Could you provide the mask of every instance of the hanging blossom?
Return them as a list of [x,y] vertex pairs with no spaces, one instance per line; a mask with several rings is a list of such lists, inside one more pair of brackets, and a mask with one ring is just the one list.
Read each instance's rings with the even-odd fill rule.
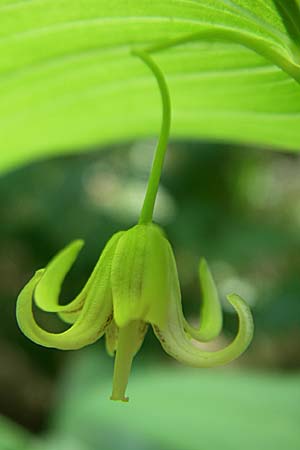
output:
[[[18,324],[23,333],[34,342],[42,346],[64,350],[75,350],[93,343],[105,334],[107,352],[115,358],[111,400],[127,401],[126,391],[133,358],[142,345],[147,328],[151,325],[164,350],[179,362],[195,367],[212,367],[228,363],[240,356],[248,347],[253,335],[253,322],[250,310],[244,300],[236,294],[231,294],[226,297],[238,313],[239,320],[239,328],[235,339],[224,349],[211,352],[200,349],[196,341],[207,342],[218,336],[222,328],[222,310],[213,278],[205,260],[200,261],[199,276],[202,289],[202,302],[199,328],[193,328],[183,317],[180,288],[176,264],[172,248],[163,230],[152,221],[153,212],[170,131],[171,112],[169,91],[163,74],[148,53],[141,51],[133,51],[134,55],[139,57],[148,67],[156,78],[162,99],[163,113],[162,125],[143,205],[138,224],[126,231],[122,231],[113,235],[106,245],[93,271],[81,292],[75,299],[66,305],[58,303],[62,283],[83,245],[83,241],[76,240],[56,255],[44,269],[38,270],[19,295],[16,310]],[[43,311],[55,313],[70,326],[66,331],[59,333],[51,333],[41,328],[36,322],[32,311],[33,303]]]

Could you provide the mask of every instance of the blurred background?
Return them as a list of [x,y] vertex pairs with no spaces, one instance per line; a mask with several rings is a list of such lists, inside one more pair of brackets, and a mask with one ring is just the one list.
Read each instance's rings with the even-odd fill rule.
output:
[[[130,403],[122,404],[109,401],[113,361],[104,352],[104,339],[85,349],[74,352],[62,352],[37,346],[25,338],[18,329],[15,318],[15,306],[18,293],[37,268],[44,267],[53,255],[75,238],[83,238],[86,244],[63,287],[62,299],[68,300],[78,293],[93,268],[105,243],[114,232],[136,224],[144,193],[156,141],[148,140],[136,144],[119,146],[88,154],[41,161],[2,176],[0,180],[0,362],[0,450],[69,450],[152,449],[229,450],[254,448],[258,450],[300,450],[300,179],[300,156],[248,147],[192,142],[172,143],[169,148],[154,219],[164,227],[175,251],[183,295],[184,312],[191,323],[197,323],[201,298],[197,274],[199,258],[205,255],[213,272],[223,304],[225,321],[222,336],[207,347],[212,350],[226,345],[237,331],[237,319],[224,297],[233,290],[245,298],[251,306],[255,321],[255,336],[250,349],[236,362],[225,368],[210,370],[187,369],[177,364],[164,353],[152,332],[148,332],[145,342],[135,361],[128,389]],[[58,331],[62,328],[58,318],[36,311],[38,321],[49,330]]]

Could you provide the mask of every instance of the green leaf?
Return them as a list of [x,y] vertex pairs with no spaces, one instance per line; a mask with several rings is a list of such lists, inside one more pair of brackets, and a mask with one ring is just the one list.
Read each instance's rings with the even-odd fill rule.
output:
[[300,90],[296,80],[300,80],[299,13],[299,0],[151,0],[72,0],[0,0],[0,140],[1,144],[0,167],[3,170],[37,158],[101,146],[158,134],[161,112],[160,101],[154,79],[141,62],[129,53],[134,45],[142,48],[172,41],[173,45],[152,55],[165,73],[169,83],[173,107],[172,137],[177,138],[199,138],[228,140],[294,150],[300,148]]

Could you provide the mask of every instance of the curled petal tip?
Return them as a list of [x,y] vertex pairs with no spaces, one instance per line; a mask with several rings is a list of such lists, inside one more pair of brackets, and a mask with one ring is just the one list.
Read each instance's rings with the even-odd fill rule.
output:
[[235,309],[239,317],[239,326],[243,331],[245,340],[248,340],[248,344],[245,351],[252,339],[254,331],[254,324],[252,314],[250,309],[246,301],[242,297],[235,293],[230,293],[226,297],[229,302]]
[[69,244],[70,247],[74,247],[73,248],[75,252],[75,248],[77,250],[77,254],[79,253],[84,246],[85,245],[85,241],[81,239],[77,239],[73,241]]
[[[112,302],[110,282],[110,272],[112,259],[119,236],[115,234],[107,244],[89,279],[81,292],[73,301],[66,305],[59,305],[59,296],[61,285],[65,276],[74,262],[79,251],[83,244],[81,240],[74,241],[55,256],[45,269],[39,270],[23,289],[20,294],[17,301],[17,320],[20,328],[26,336],[34,342],[41,345],[66,350],[77,349],[94,342],[102,336],[112,319]],[[50,312],[56,312],[64,316],[71,314],[73,320],[65,320],[73,325],[62,333],[51,333],[43,329],[36,323],[32,308],[33,299],[41,309]]]
[[70,243],[70,246],[74,245],[75,247],[75,245],[81,248],[84,244],[85,242],[84,240],[79,238],[80,239],[76,239]]
[[46,269],[44,268],[40,269],[39,269],[35,271],[34,277],[36,276],[40,276],[44,273]]
[[[174,268],[173,272],[174,276],[171,283],[172,295],[172,300],[169,306],[167,324],[163,329],[153,325],[154,331],[166,352],[182,363],[195,367],[212,367],[226,364],[236,359],[246,350],[250,343],[253,335],[253,321],[250,309],[244,300],[236,294],[229,294],[228,299],[238,313],[239,319],[239,327],[238,332],[234,340],[226,347],[220,350],[211,352],[200,349],[195,342],[190,339],[190,336],[195,337],[189,328],[187,331],[186,323],[182,313],[180,288],[176,274],[176,266],[173,254],[170,250],[170,263]],[[204,270],[205,276],[201,281],[206,292],[210,297],[214,298],[213,303],[218,311],[218,301],[214,283],[209,270]],[[216,312],[215,309],[212,318]],[[211,304],[208,301],[207,305]],[[210,313],[207,317],[209,319]]]
[[199,278],[202,295],[202,302],[200,310],[200,325],[198,329],[191,327],[184,319],[186,331],[195,339],[202,342],[206,342],[212,340],[220,334],[222,327],[222,309],[215,283],[207,262],[205,258],[201,258],[199,265]]
[[35,290],[34,299],[37,306],[41,309],[47,312],[62,312],[67,308],[59,305],[59,297],[61,286],[66,275],[72,266],[84,244],[84,240],[75,240],[59,252],[50,262],[44,270],[43,275]]
[[235,305],[243,303],[243,304],[247,305],[247,303],[242,297],[237,294],[233,292],[230,292],[232,293],[226,295],[227,300],[231,303],[229,304]]
[[[36,273],[34,277],[29,281],[18,296],[16,314],[19,327],[25,336],[37,344],[47,347],[65,350],[72,350],[77,349],[94,342],[104,333],[106,327],[111,319],[111,306],[104,311],[99,308],[95,308],[90,301],[86,305],[78,321],[67,330],[60,333],[52,333],[45,330],[38,325],[33,314],[32,307],[34,292],[43,275],[42,273]],[[95,314],[102,320],[95,321]],[[103,317],[99,316],[101,312]]]
[[207,260],[203,257],[201,257],[199,263],[199,270],[204,269],[208,267]]

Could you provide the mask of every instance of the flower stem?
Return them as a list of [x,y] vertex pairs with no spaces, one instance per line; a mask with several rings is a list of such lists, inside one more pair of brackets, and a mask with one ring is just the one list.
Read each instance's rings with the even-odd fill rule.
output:
[[145,196],[139,220],[139,224],[145,224],[152,221],[153,212],[161,175],[170,132],[171,116],[171,107],[169,91],[164,75],[160,69],[150,56],[146,52],[138,50],[133,50],[132,54],[139,57],[149,68],[151,70],[157,81],[161,96],[162,102],[162,123],[158,143],[156,148]]

